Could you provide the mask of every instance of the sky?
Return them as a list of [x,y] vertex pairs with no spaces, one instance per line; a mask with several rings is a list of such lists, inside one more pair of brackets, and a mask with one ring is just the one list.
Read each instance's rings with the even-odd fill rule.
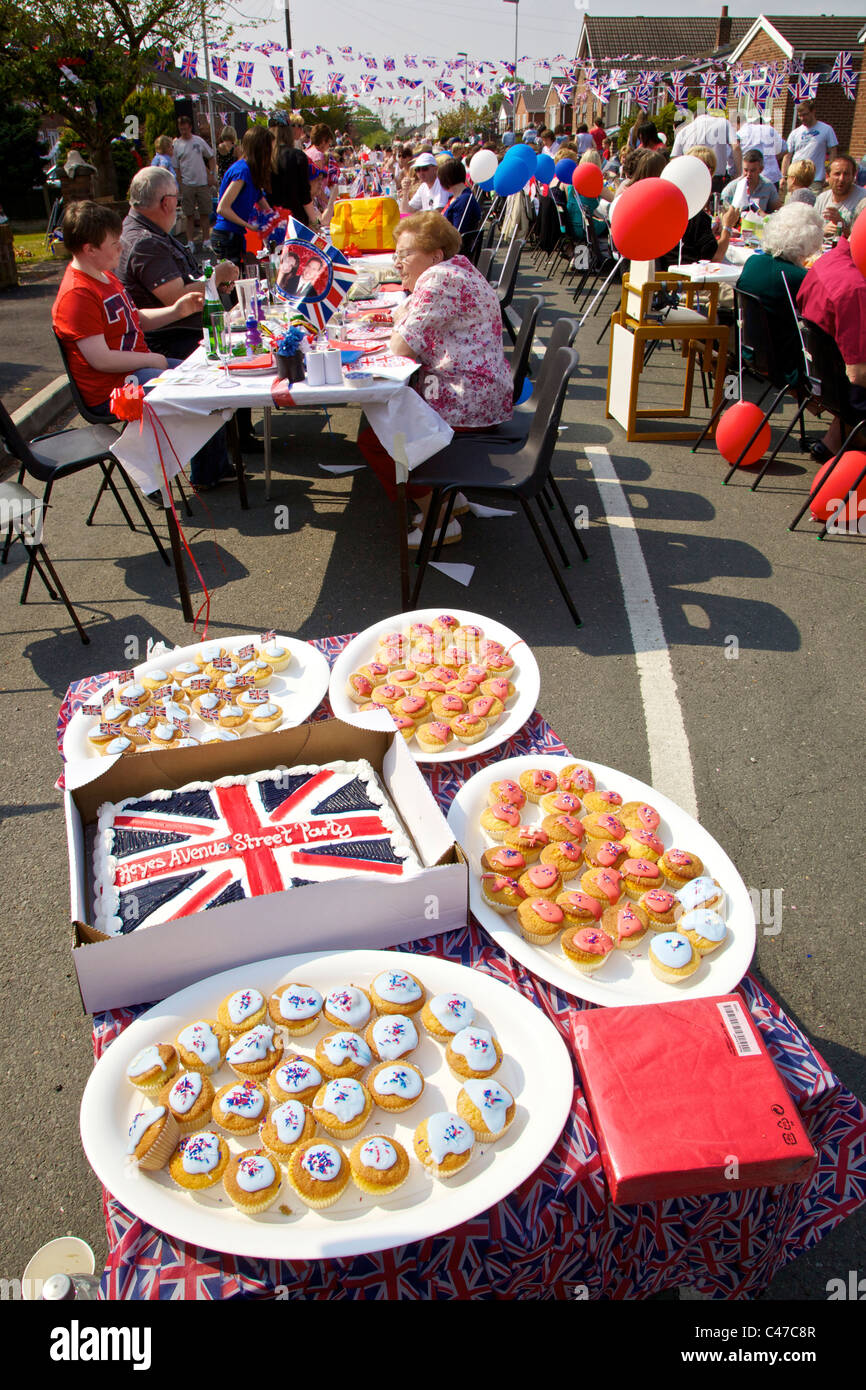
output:
[[[338,45],[376,56],[381,87],[383,57],[398,55],[397,75],[405,71],[398,57],[406,52],[448,59],[465,50],[471,59],[514,61],[515,5],[498,0],[289,0],[294,67],[312,67],[316,75],[315,89],[322,89],[328,68],[324,59],[300,60],[300,51],[322,45],[334,56],[334,67],[354,82],[366,69],[363,64],[342,62],[336,51]],[[577,0],[543,0],[520,0],[518,11],[518,57],[551,58],[558,53],[574,55],[584,13],[613,16],[646,15],[647,0]],[[258,44],[269,39],[285,44],[284,0],[230,0],[219,5],[236,27],[236,39]],[[773,0],[767,7],[747,0],[727,0],[730,15],[756,15],[762,13],[856,15],[866,13],[863,0],[839,0],[825,4],[815,0]],[[267,64],[285,62],[285,54],[248,54],[255,62],[252,96],[267,101],[266,92],[274,88]],[[689,0],[690,15],[719,16],[722,0]],[[659,5],[659,14],[676,14],[680,0]],[[421,69],[416,75],[436,80],[441,70]],[[267,21],[259,27],[247,28],[245,22],[252,18]],[[534,72],[522,66],[520,76],[532,82]],[[229,84],[235,72],[230,48]],[[537,70],[534,80],[541,81],[548,75]]]

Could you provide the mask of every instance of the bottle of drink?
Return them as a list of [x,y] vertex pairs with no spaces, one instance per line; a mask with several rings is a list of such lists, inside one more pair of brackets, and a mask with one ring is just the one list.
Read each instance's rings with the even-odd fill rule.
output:
[[246,357],[252,357],[257,351],[261,351],[262,345],[261,333],[258,326],[258,322],[254,314],[250,314],[246,321],[245,341]]
[[75,1274],[71,1276],[64,1273],[57,1273],[43,1283],[41,1298],[46,1301],[97,1301],[100,1280],[94,1275]]
[[217,360],[218,356],[216,337],[211,319],[211,309],[218,309],[222,307],[218,292],[214,280],[214,266],[209,263],[204,266],[203,273],[205,281],[205,296],[202,308],[202,318],[207,356],[211,360]]

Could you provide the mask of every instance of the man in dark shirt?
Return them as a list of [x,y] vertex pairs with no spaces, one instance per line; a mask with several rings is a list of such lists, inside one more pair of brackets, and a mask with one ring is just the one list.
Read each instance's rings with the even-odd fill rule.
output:
[[[176,214],[178,191],[172,173],[157,166],[147,166],[134,176],[129,189],[130,210],[123,222],[118,278],[137,307],[147,308],[171,305],[194,284],[200,286],[203,282],[193,253],[171,232]],[[145,336],[149,349],[170,358],[185,359],[199,346],[202,338],[202,317],[196,313]],[[236,412],[241,445],[246,452],[262,450],[263,444],[253,433],[249,409]],[[215,267],[213,280],[220,293],[230,291],[238,276],[237,266],[224,260]]]

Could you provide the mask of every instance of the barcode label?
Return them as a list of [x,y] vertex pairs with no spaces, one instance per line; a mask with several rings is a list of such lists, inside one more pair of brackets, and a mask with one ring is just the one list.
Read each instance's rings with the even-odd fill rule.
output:
[[760,1056],[760,1048],[747,1021],[742,1005],[736,1001],[730,1000],[718,1004],[725,1027],[739,1057],[754,1056]]

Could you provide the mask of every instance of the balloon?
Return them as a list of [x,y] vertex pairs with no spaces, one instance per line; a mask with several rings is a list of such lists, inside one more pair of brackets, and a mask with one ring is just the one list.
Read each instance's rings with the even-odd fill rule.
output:
[[577,165],[574,161],[568,158],[564,158],[555,164],[555,171],[557,179],[562,183],[568,185],[571,181]]
[[571,182],[576,192],[581,195],[590,198],[599,196],[603,188],[603,177],[601,169],[592,163],[578,166],[574,171]]
[[525,164],[521,161],[504,161],[499,166],[493,180],[493,187],[498,195],[505,197],[520,191],[528,181],[529,176]]
[[[843,454],[836,465],[832,468],[833,460],[829,460],[816,476],[810,491],[810,510],[813,520],[827,521],[839,512],[840,504],[848,498],[856,480],[866,466],[866,452],[851,450]],[[859,515],[858,503],[866,503],[866,478],[857,489],[856,497],[848,500],[844,513],[845,520],[857,526]],[[839,522],[843,519],[840,513]]]
[[498,167],[498,161],[494,150],[480,149],[471,159],[468,170],[473,183],[481,185],[491,179],[494,175]]
[[699,158],[687,154],[672,159],[662,172],[661,178],[670,182],[680,190],[686,198],[689,218],[696,216],[706,205],[711,195],[712,181],[709,169]]
[[536,176],[540,182],[548,184],[555,173],[555,164],[551,156],[545,153],[537,154],[536,163]]
[[715,443],[722,456],[728,463],[733,464],[739,460],[740,466],[747,466],[758,462],[764,455],[770,443],[771,431],[769,424],[764,424],[757,437],[741,460],[740,456],[747,443],[751,439],[763,418],[763,411],[755,403],[741,400],[728,408],[719,419],[716,430]]
[[660,178],[648,178],[625,188],[613,203],[611,215],[611,233],[618,251],[626,258],[632,260],[651,260],[663,255],[674,247],[682,237],[688,221],[688,206],[684,195],[676,186]]
[[489,179],[476,185],[476,187],[484,191],[494,191],[494,176]]
[[505,153],[503,162],[511,164],[519,164],[525,168],[527,180],[536,170],[537,157],[532,149],[528,145],[520,143],[515,145]]
[[855,223],[849,237],[849,245],[853,261],[864,276],[866,276],[866,218],[860,217]]

